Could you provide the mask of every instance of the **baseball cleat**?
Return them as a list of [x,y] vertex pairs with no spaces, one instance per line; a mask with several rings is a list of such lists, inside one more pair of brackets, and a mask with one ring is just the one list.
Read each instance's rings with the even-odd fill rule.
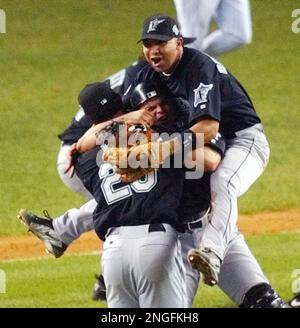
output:
[[215,286],[218,282],[218,274],[219,276],[221,262],[218,256],[208,248],[202,249],[191,249],[188,253],[188,259],[192,267],[202,273],[204,283],[210,286]]
[[95,275],[96,281],[95,285],[94,286],[92,294],[92,298],[93,300],[106,301],[106,288],[103,275],[100,274],[99,276]]
[[67,249],[67,245],[63,243],[55,231],[53,227],[52,220],[53,220],[49,215],[47,211],[44,211],[46,218],[41,218],[30,212],[25,209],[21,209],[16,217],[28,228],[28,231],[30,231],[38,238],[43,242],[47,253],[52,254],[56,259],[63,255],[66,249]]

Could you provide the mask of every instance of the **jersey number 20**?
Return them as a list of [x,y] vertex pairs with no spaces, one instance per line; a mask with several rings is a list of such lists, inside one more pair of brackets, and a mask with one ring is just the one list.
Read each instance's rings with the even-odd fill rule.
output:
[[133,191],[137,193],[141,193],[148,192],[156,185],[157,181],[157,172],[155,171],[152,172],[138,180],[126,185],[118,185],[122,182],[119,174],[117,174],[115,169],[111,164],[105,163],[100,166],[99,175],[100,179],[102,180],[101,184],[101,188],[106,201],[108,205],[114,203],[131,196]]

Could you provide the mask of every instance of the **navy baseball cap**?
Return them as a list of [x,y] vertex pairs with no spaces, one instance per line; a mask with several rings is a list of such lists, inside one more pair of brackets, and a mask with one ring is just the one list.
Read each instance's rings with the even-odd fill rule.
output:
[[123,110],[123,105],[122,101],[121,96],[112,90],[109,86],[107,82],[97,82],[88,84],[83,88],[78,97],[78,101],[80,105],[83,109],[86,115],[93,123],[97,123],[108,119],[114,116],[118,111]]
[[154,15],[144,20],[143,26],[142,35],[138,43],[146,39],[150,39],[164,41],[168,41],[175,37],[181,37],[184,39],[184,43],[187,44],[192,42],[197,39],[192,37],[187,38],[182,36],[180,31],[179,26],[175,19],[169,16],[163,15]]

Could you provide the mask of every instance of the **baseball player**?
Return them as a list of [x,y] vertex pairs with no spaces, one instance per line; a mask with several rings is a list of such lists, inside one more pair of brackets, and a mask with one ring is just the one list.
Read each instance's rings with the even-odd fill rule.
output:
[[[144,56],[150,65],[146,67],[139,72],[133,86],[143,81],[151,80],[165,83],[176,96],[188,100],[190,107],[190,128],[184,132],[192,135],[190,142],[183,144],[180,138],[173,141],[174,145],[173,150],[175,154],[183,148],[189,147],[193,149],[197,147],[196,142],[200,134],[206,143],[216,136],[218,129],[226,139],[227,146],[224,158],[216,171],[211,177],[212,210],[209,215],[209,223],[206,227],[198,249],[191,250],[189,255],[192,265],[203,273],[205,283],[212,285],[217,283],[221,263],[224,257],[225,250],[235,231],[238,215],[237,198],[247,191],[262,173],[267,164],[269,156],[269,146],[265,136],[261,122],[246,91],[236,79],[228,72],[224,66],[205,54],[194,49],[183,47],[180,31],[175,20],[168,16],[157,15],[147,18],[144,22],[141,38]],[[128,102],[129,93],[126,97]]]
[[[110,164],[101,162],[97,164],[95,160],[99,150],[95,148],[79,156],[75,164],[76,171],[78,175],[93,194],[98,205],[94,213],[94,222],[95,230],[100,238],[104,241],[102,259],[103,274],[107,289],[107,301],[108,307],[179,307],[187,307],[184,270],[177,230],[181,228],[177,210],[181,198],[184,173],[182,169],[164,169],[152,172],[142,179],[130,184],[121,182],[120,176]],[[149,110],[155,109],[159,112],[167,99],[156,98],[150,100]]]
[[[241,304],[246,307],[260,307],[275,306],[280,300],[268,283],[255,259],[247,247],[242,236],[236,232],[236,235],[231,242],[226,252],[225,259],[221,267],[220,282],[220,286],[237,305]],[[188,249],[195,246],[205,225],[206,219],[201,213],[206,212],[210,202],[209,181],[207,176],[200,181],[196,180],[186,180],[185,183],[184,193],[185,197],[181,200],[182,206],[179,212],[184,221],[195,221],[187,225],[187,232],[180,235],[182,244],[183,260],[185,261],[186,275],[186,280],[189,306],[191,306],[198,287],[199,277],[199,272],[191,268],[187,262],[187,253]],[[38,231],[45,231],[45,226],[37,223],[43,221],[35,216],[27,214],[24,219],[31,222],[29,228],[37,235]],[[141,92],[140,87],[136,99],[148,99]],[[212,163],[220,160],[214,155],[209,162]],[[52,235],[54,231],[48,228],[48,232],[46,236]],[[212,171],[216,165],[211,166]],[[210,166],[207,164],[206,169]],[[36,230],[39,226],[40,230]],[[33,220],[35,225],[32,225]],[[236,282],[233,285],[232,281]]]
[[[68,161],[68,154],[73,143],[77,142],[80,137],[92,126],[93,122],[85,114],[83,109],[79,104],[79,110],[67,128],[61,133],[58,136],[61,141],[61,144],[57,159],[57,168],[59,176],[65,185],[75,192],[80,194],[88,200],[92,199],[91,194],[86,189],[76,175],[76,173],[71,177],[67,174],[65,172]],[[122,96],[130,85],[135,76],[146,64],[145,60],[140,60],[135,62],[104,80],[104,83],[111,87],[114,91]],[[77,221],[74,226],[78,225]],[[61,228],[57,229],[61,231]]]
[[[187,0],[174,0],[178,21],[181,28],[181,32],[185,35],[192,35],[196,37],[196,41],[188,46],[205,52],[214,57],[242,46],[251,42],[252,34],[252,26],[249,0]],[[212,18],[216,22],[218,27],[215,31],[208,33]]]

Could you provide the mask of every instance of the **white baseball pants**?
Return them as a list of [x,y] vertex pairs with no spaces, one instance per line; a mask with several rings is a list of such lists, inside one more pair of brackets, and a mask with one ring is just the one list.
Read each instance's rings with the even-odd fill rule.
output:
[[[187,46],[206,52],[212,56],[217,56],[222,53],[229,51],[251,42],[252,34],[252,25],[251,20],[250,5],[248,0],[174,0],[178,21],[181,27],[182,35],[186,37],[195,37],[198,39]],[[217,22],[218,29],[209,34],[208,33],[212,18]]]

